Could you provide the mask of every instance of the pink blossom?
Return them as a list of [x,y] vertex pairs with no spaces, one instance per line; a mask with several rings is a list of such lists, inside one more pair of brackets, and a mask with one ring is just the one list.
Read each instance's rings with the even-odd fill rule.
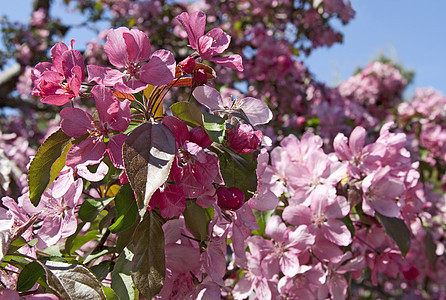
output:
[[68,102],[79,95],[81,84],[85,76],[85,67],[82,55],[79,51],[72,49],[76,40],[72,40],[70,49],[63,43],[56,44],[51,50],[51,56],[53,63],[43,62],[36,65],[32,72],[31,77],[35,86],[31,94],[42,97],[41,102],[59,106]]
[[[78,144],[72,146],[67,155],[67,165],[72,167],[83,164],[95,164],[101,161],[106,151],[115,166],[119,168],[123,168],[122,153],[122,146],[126,138],[126,134],[121,133],[110,135],[115,131],[121,132],[126,130],[130,121],[130,104],[129,100],[120,101],[114,97],[110,89],[103,86],[95,86],[91,91],[94,97],[99,117],[99,121],[95,121],[91,115],[78,108],[64,108],[60,114],[62,118],[61,125],[62,130],[69,136],[80,137],[89,132],[89,137]],[[109,139],[107,146],[104,140],[107,136]]]
[[400,212],[400,207],[397,201],[397,197],[401,196],[405,189],[404,182],[398,178],[391,175],[391,168],[387,166],[382,168],[381,168],[376,172],[369,175],[362,181],[363,199],[362,209],[366,214],[374,216],[375,210],[381,214],[388,217],[396,217]]
[[362,127],[358,126],[351,132],[348,145],[347,144],[347,139],[341,132],[335,137],[333,145],[337,155],[343,160],[348,162],[348,171],[349,175],[360,180],[361,172],[368,174],[376,170],[379,166],[380,159],[383,159],[386,149],[382,143],[375,143],[364,146],[366,134],[366,130]]
[[[111,86],[120,91],[130,93],[136,93],[146,88],[148,84],[155,85],[162,85],[167,84],[174,79],[175,69],[175,60],[173,55],[170,51],[164,50],[157,50],[151,56],[151,46],[148,38],[142,31],[135,29],[130,29],[123,27],[116,29],[112,29],[108,32],[107,39],[104,49],[108,57],[111,64],[118,68],[124,69],[124,72],[114,69],[101,67],[93,65],[88,65],[87,68],[89,76],[89,81],[94,81],[99,84]],[[148,63],[142,64],[148,60]]]
[[223,57],[214,57],[221,54],[229,47],[231,37],[219,28],[214,28],[205,35],[204,33],[206,22],[206,14],[200,11],[197,11],[191,14],[184,12],[177,16],[176,18],[183,26],[186,30],[190,46],[199,53],[202,58],[230,68],[236,69],[237,71],[242,72],[243,68],[242,59],[240,55],[235,54]]
[[347,246],[352,242],[351,234],[346,225],[340,220],[348,214],[350,210],[350,206],[344,196],[339,196],[330,199],[326,189],[324,186],[318,186],[310,196],[310,207],[302,205],[291,206],[287,206],[282,214],[285,221],[293,225],[298,226],[303,224],[308,226],[310,231],[317,236],[321,235],[331,242],[341,246]]
[[24,210],[30,215],[37,214],[42,221],[41,226],[37,233],[39,240],[36,245],[37,249],[42,250],[57,243],[62,239],[71,235],[76,231],[77,225],[77,221],[75,212],[75,208],[80,204],[83,187],[82,179],[74,180],[73,172],[69,167],[61,171],[58,177],[43,194],[38,206],[34,207],[27,196],[24,200],[23,205]]
[[328,195],[332,195],[336,194],[335,186],[344,176],[346,174],[347,164],[339,161],[332,161],[330,157],[321,151],[312,151],[308,156],[308,160],[293,167],[285,170],[288,179],[291,186],[294,190],[294,194],[291,200],[293,204],[297,204],[310,205],[309,198],[310,195],[318,185],[326,186]]

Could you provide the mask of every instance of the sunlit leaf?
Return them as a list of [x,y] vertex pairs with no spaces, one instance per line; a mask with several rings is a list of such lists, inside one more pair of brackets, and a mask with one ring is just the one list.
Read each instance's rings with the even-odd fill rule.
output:
[[95,199],[87,198],[82,204],[79,209],[78,214],[81,220],[88,222],[93,222],[95,219],[99,214],[113,199],[114,198],[101,198]]
[[411,241],[410,236],[410,232],[407,226],[403,220],[398,218],[393,218],[387,217],[375,212],[378,219],[385,229],[390,238],[396,243],[399,248],[404,258],[408,252],[410,248]]
[[170,108],[172,112],[173,115],[186,122],[189,126],[194,127],[200,126],[203,127],[204,125],[203,120],[203,116],[201,111],[195,104],[188,102],[178,102],[173,104]]
[[203,120],[204,128],[209,136],[213,141],[221,144],[224,140],[226,126],[225,125],[225,119],[222,118],[216,115],[210,114],[205,112],[204,114],[203,112]]
[[128,228],[133,225],[137,218],[138,214],[138,210],[136,202],[132,188],[129,184],[124,184],[121,188],[115,198],[115,206],[117,211],[117,215],[116,220],[109,228],[111,232],[116,233],[124,230]]
[[131,269],[131,263],[134,255],[132,251],[128,248],[124,248],[122,252],[119,256],[117,260],[111,275],[111,286],[115,292],[121,300],[130,300],[134,299],[135,291],[135,287],[130,273]]
[[[72,138],[64,133],[61,129],[60,129],[48,137],[38,150],[30,165],[28,174],[29,196],[32,203],[37,206],[40,201],[41,196],[51,182],[50,181],[51,177],[54,180],[56,176],[54,174],[59,173],[65,163],[66,151],[66,147]],[[57,162],[55,169],[52,170],[52,166]],[[61,161],[57,159],[62,158]],[[50,176],[52,172],[53,176]]]
[[153,123],[145,123],[135,129],[127,138],[123,146],[123,156],[124,164],[127,176],[132,187],[137,196],[138,207],[140,211],[140,215],[143,215],[154,192],[167,180],[176,150],[176,143],[174,135],[166,126],[159,122]]
[[133,249],[134,255],[131,266],[131,273],[133,281],[138,290],[147,298],[150,299],[156,295],[161,291],[164,282],[165,272],[164,234],[160,218],[151,211],[147,211],[137,228],[134,234],[133,241]]

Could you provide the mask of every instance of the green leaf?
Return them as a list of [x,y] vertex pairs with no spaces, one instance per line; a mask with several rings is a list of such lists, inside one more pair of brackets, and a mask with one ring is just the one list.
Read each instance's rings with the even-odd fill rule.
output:
[[98,280],[101,281],[105,279],[109,272],[111,272],[113,269],[114,263],[111,261],[103,261],[97,265],[95,265],[90,268],[91,272],[95,275]]
[[28,264],[23,268],[18,277],[17,282],[17,291],[22,292],[27,291],[32,288],[37,281],[41,276],[45,274],[45,272],[41,265],[38,263],[33,261]]
[[213,217],[213,207],[207,208],[208,209],[203,208],[197,204],[196,204],[195,200],[187,200],[185,209],[183,213],[185,220],[186,228],[191,232],[194,237],[202,242],[208,239],[209,235],[209,224]]
[[90,231],[88,232],[84,235],[77,235],[74,239],[72,245],[71,252],[75,251],[80,248],[86,243],[92,240],[99,239],[101,236],[99,232],[95,230],[94,231]]
[[105,294],[107,300],[120,300],[120,299],[112,288],[105,286],[102,287]]
[[79,223],[75,232],[76,233],[74,233],[66,239],[65,246],[63,252],[69,254],[70,254],[75,251],[71,248],[73,248],[73,243],[79,233],[87,222],[83,221]]
[[127,138],[123,146],[123,160],[127,176],[132,187],[137,196],[137,203],[141,217],[147,211],[147,207],[154,192],[167,180],[176,150],[176,141],[174,135],[166,126],[159,122],[145,123],[135,129]]
[[256,171],[257,163],[256,156],[252,154],[239,155],[232,151],[223,147],[214,148],[219,158],[221,173],[225,182],[228,187],[237,187],[243,191],[245,195],[245,201],[252,197],[257,188],[257,180]]
[[126,184],[121,187],[118,193],[115,197],[115,205],[117,212],[117,216],[116,220],[109,228],[112,233],[117,233],[122,231],[132,226],[136,220],[138,215],[138,210],[136,202],[133,191],[130,184]]
[[93,222],[99,214],[113,199],[114,198],[101,198],[95,199],[89,198],[84,201],[79,209],[78,216],[79,214],[80,219],[86,222]]
[[84,266],[59,262],[47,261],[41,265],[45,269],[46,281],[49,287],[59,294],[61,296],[67,300],[74,299],[98,299],[105,300],[106,298],[100,283],[94,275]]
[[224,142],[225,130],[225,119],[220,117],[219,116],[207,113],[203,113],[203,118],[204,128],[209,136],[213,141],[221,144]]
[[139,215],[138,215],[136,220],[131,227],[128,228],[118,233],[118,236],[116,244],[116,253],[121,253],[124,249],[131,241],[133,237],[133,235],[136,229],[139,224]]
[[401,252],[404,258],[409,251],[411,242],[410,237],[410,232],[404,221],[402,219],[386,217],[376,212],[375,213],[378,219],[385,229],[390,238],[396,243],[399,248]]
[[59,173],[65,163],[67,149],[66,148],[72,138],[67,135],[60,129],[47,138],[38,150],[30,165],[28,174],[29,194],[30,199],[33,205],[37,206],[43,193]]
[[252,232],[254,233],[252,234],[257,235],[264,236],[265,234],[266,225],[268,221],[275,211],[275,210],[264,211],[254,210],[253,211],[254,215],[256,219],[257,225],[258,223],[259,229]]
[[156,295],[161,291],[164,282],[165,274],[164,232],[162,228],[161,219],[151,211],[147,211],[144,216],[141,222],[136,229],[133,239],[133,248],[134,256],[131,265],[131,276],[136,287],[146,298],[150,299]]
[[117,260],[111,275],[111,286],[114,291],[121,300],[133,300],[135,296],[135,287],[131,277],[131,264],[134,254],[129,248],[125,248],[119,256]]
[[192,127],[196,127],[198,126],[202,127],[204,126],[203,122],[203,118],[201,110],[194,104],[189,102],[178,102],[173,104],[170,108],[172,112],[173,115],[177,117],[186,122],[186,124]]

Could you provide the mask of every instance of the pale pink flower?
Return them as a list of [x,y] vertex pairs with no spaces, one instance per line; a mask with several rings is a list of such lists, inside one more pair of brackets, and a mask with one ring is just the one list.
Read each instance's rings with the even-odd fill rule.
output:
[[348,162],[348,171],[349,175],[360,180],[361,172],[368,174],[376,170],[379,166],[380,161],[384,156],[386,149],[385,145],[381,143],[373,143],[364,147],[366,131],[363,127],[357,126],[350,135],[349,142],[347,145],[347,138],[342,133],[338,133],[334,140],[333,145],[337,155],[343,160]]
[[397,198],[402,195],[405,190],[404,182],[400,179],[391,175],[391,168],[387,166],[382,168],[381,168],[376,172],[369,175],[362,181],[363,199],[362,208],[364,212],[369,215],[374,216],[376,211],[385,216],[390,217],[395,217],[399,215],[400,211],[400,207],[398,204]]
[[311,233],[312,233],[316,236],[322,236],[331,242],[341,246],[347,246],[352,242],[351,234],[346,225],[340,220],[348,214],[350,210],[350,206],[344,196],[338,196],[334,199],[329,197],[327,190],[324,186],[318,186],[310,196],[310,207],[302,205],[291,206],[287,206],[282,214],[285,221],[293,225],[298,226],[303,224],[308,226]]

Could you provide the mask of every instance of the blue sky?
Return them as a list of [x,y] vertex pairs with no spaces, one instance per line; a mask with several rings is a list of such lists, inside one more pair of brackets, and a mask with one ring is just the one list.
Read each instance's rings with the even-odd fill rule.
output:
[[347,26],[339,27],[344,34],[344,43],[328,48],[317,49],[305,61],[318,80],[334,85],[348,78],[358,66],[364,66],[382,52],[409,69],[414,69],[416,73],[414,82],[406,92],[406,96],[412,96],[416,87],[430,86],[446,94],[446,20],[444,16],[446,9],[446,1],[442,0],[416,1],[398,0],[353,0],[352,4],[357,13],[355,17]]
[[[417,1],[397,0],[352,0],[352,4],[356,12],[356,17],[346,26],[337,26],[344,35],[344,43],[328,48],[315,49],[310,57],[304,59],[306,64],[318,80],[333,86],[348,78],[358,66],[363,67],[374,58],[382,53],[403,64],[406,68],[415,70],[416,76],[412,85],[406,92],[406,96],[411,97],[416,87],[430,86],[446,94],[446,22],[444,16],[446,9],[446,0]],[[29,20],[32,0],[15,0],[13,1],[4,1],[0,10],[0,15],[6,14],[12,20]],[[80,23],[78,16],[68,14],[62,11],[64,7],[60,0],[55,0],[52,13],[69,20],[73,23]],[[91,39],[94,35],[86,35],[85,31],[73,30],[68,33],[67,41],[72,38],[78,39],[77,47],[81,49],[87,40]]]

